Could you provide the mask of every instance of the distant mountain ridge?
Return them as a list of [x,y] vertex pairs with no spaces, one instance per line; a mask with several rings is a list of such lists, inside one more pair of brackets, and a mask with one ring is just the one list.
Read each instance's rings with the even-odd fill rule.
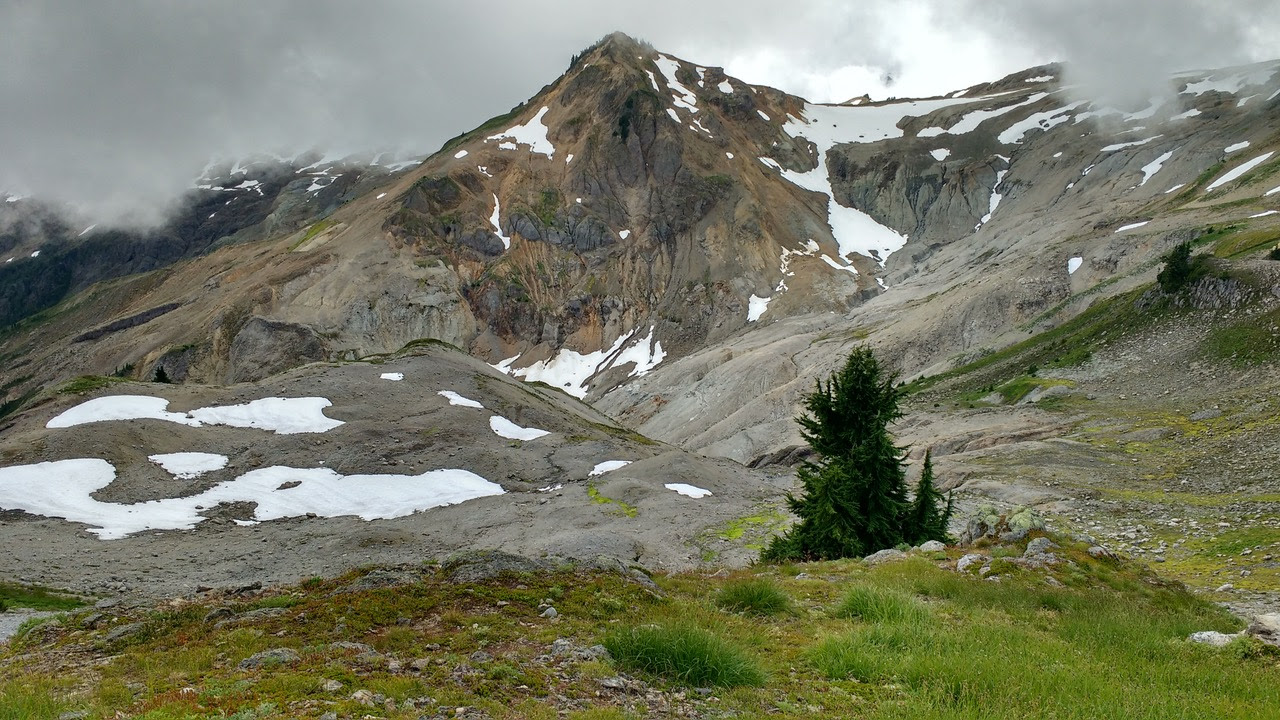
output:
[[[0,307],[11,321],[34,311],[19,300],[41,281],[65,288],[63,305],[9,328],[0,350],[40,370],[9,371],[8,400],[60,378],[130,367],[137,378],[150,378],[160,366],[175,380],[213,383],[252,380],[303,362],[359,358],[429,336],[453,344],[517,377],[548,382],[666,441],[745,461],[795,440],[790,420],[798,398],[851,341],[871,342],[907,374],[928,370],[1069,316],[1095,297],[1129,287],[1150,273],[1153,259],[1177,241],[1227,221],[1270,226],[1280,193],[1276,108],[1280,85],[1277,62],[1177,77],[1169,95],[1133,112],[1094,106],[1060,85],[1061,67],[1042,66],[938,98],[820,105],[689,63],[615,33],[578,55],[565,74],[509,113],[456,138],[417,167],[391,174],[370,166],[332,175],[302,168],[210,184],[180,222],[195,228],[178,243],[94,234],[66,240],[0,270],[26,284]],[[170,304],[178,309],[63,350],[84,332]],[[111,257],[109,273],[91,268],[100,257]],[[6,240],[26,253],[31,237]]]

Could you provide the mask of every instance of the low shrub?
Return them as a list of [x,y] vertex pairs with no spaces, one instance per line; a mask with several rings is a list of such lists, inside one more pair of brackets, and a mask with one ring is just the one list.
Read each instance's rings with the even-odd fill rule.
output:
[[617,663],[625,668],[660,676],[691,686],[759,686],[765,681],[764,673],[753,659],[715,634],[689,624],[647,625],[621,630],[606,637],[603,643]]

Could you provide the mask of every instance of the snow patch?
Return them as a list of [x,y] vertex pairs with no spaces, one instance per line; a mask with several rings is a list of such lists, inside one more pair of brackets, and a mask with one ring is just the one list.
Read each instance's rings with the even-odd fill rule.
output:
[[551,433],[540,429],[522,427],[501,416],[494,415],[490,417],[490,426],[493,432],[503,438],[524,441],[531,441]]
[[385,192],[378,194],[375,199],[381,199],[387,195],[387,194],[388,193]]
[[762,298],[752,294],[749,299],[749,304],[747,322],[755,322],[762,316],[767,309],[768,305],[772,298]]
[[942,148],[931,150],[930,153],[934,158],[934,159],[940,162],[945,160],[951,153],[951,149]]
[[40,250],[35,250],[37,251],[33,251],[30,255],[31,258],[38,258],[41,252]]
[[454,156],[455,159],[461,159],[465,157],[469,154],[467,150],[463,149],[456,153]]
[[1157,135],[1151,137],[1136,141],[1127,142],[1110,145],[1101,148],[1101,152],[1112,152],[1127,148],[1142,146],[1162,136],[1163,135]]
[[217,471],[227,466],[229,460],[226,456],[217,454],[196,452],[180,452],[176,453],[149,455],[148,460],[159,465],[177,479],[192,479],[209,472]]
[[404,380],[404,374],[399,372],[380,373],[380,379],[385,380],[398,382]]
[[771,121],[770,116],[761,110],[757,110],[758,115],[767,122]]
[[496,234],[503,243],[505,249],[509,249],[511,243],[510,238],[503,233],[500,223],[500,202],[495,192],[493,196],[495,207],[490,219],[491,223],[495,229]]
[[717,89],[721,92],[727,94],[733,94],[733,87],[727,79],[717,84]]
[[1228,154],[1248,148],[1250,145],[1250,141],[1243,141],[1228,146],[1224,149],[1224,153]]
[[129,504],[100,502],[91,496],[115,480],[115,467],[102,459],[76,459],[0,468],[0,507],[90,525],[89,531],[106,541],[149,530],[187,530],[206,520],[200,513],[224,503],[256,503],[254,522],[313,514],[327,518],[354,515],[366,520],[397,518],[427,509],[503,493],[502,487],[466,470],[452,469],[435,470],[416,475],[341,475],[328,468],[305,469],[277,466],[254,470],[196,495]]
[[1055,77],[1051,75],[1046,75],[1044,76],[1039,76],[1026,79],[1024,82],[1029,83],[1040,83],[1053,81]]
[[1141,168],[1143,177],[1138,187],[1145,185],[1152,176],[1153,176],[1162,168],[1163,164],[1171,158],[1173,151],[1169,151],[1161,155],[1151,162]]
[[1000,133],[997,139],[1001,144],[1021,144],[1028,132],[1037,129],[1046,131],[1057,125],[1067,122],[1070,118],[1070,112],[1085,103],[1085,101],[1078,101],[1062,107],[1033,114]]
[[980,220],[975,229],[976,230],[989,221],[1000,204],[1004,195],[997,191],[1004,178],[1008,173],[1008,169],[997,171],[996,180],[989,198],[989,211]]
[[630,236],[631,232],[629,229],[624,229],[619,232],[619,237],[624,240]]
[[[548,127],[544,124],[543,119],[549,108],[544,105],[528,123],[514,126],[502,133],[488,137],[485,141],[509,139],[521,144],[528,145],[532,153],[545,155],[549,158],[553,157],[555,150],[554,146],[547,137]],[[507,150],[505,143],[498,146]],[[509,149],[515,149],[514,145]]]
[[77,237],[83,236],[96,228],[97,224],[92,224],[80,232]]
[[666,483],[663,487],[674,491],[681,495],[696,499],[713,495],[711,491],[684,483]]
[[1170,194],[1176,191],[1185,186],[1185,183],[1174,185],[1174,186],[1166,190],[1164,194]]
[[1141,227],[1146,225],[1151,221],[1144,221],[1125,225],[1120,227],[1114,231],[1116,234]]
[[1280,213],[1280,211],[1274,210],[1268,210],[1248,216],[1250,220],[1251,219],[1264,217]]
[[242,404],[194,409],[189,414],[192,419],[205,424],[268,430],[281,434],[322,433],[344,424],[344,422],[326,417],[321,410],[332,405],[331,401],[322,397],[283,398],[279,397],[268,397]]
[[973,131],[983,122],[989,119],[1001,116],[1018,108],[1033,104],[1048,96],[1048,93],[1037,93],[1032,95],[1024,101],[996,109],[982,109],[970,112],[964,115],[959,121],[949,128],[934,127],[926,128],[918,133],[917,137],[930,137],[946,133],[954,135],[964,134]]
[[588,476],[596,476],[619,469],[631,463],[631,461],[621,460],[614,460],[597,463],[589,473]]
[[1275,152],[1267,152],[1250,160],[1231,170],[1209,185],[1204,192],[1210,192],[1219,187],[1235,180],[1239,178],[1254,168],[1267,161]]
[[169,400],[160,397],[129,395],[119,395],[94,398],[69,409],[45,423],[47,428],[64,428],[96,422],[139,419],[156,419],[196,427],[202,424],[185,413],[173,413],[166,410]]
[[1074,274],[1081,266],[1083,261],[1083,257],[1073,257],[1068,259],[1067,267],[1069,275]]
[[1180,120],[1187,119],[1198,116],[1202,114],[1200,110],[1193,108],[1170,118],[1172,120]]
[[725,154],[728,159],[732,159],[735,157],[734,156],[732,152],[726,152]]
[[698,112],[696,95],[686,88],[677,80],[676,75],[680,64],[675,60],[659,53],[654,63],[663,74],[669,89],[673,92],[673,102],[676,106],[694,113]]
[[444,390],[446,391],[438,391],[437,394],[446,398],[451,406],[460,406],[481,409],[485,408],[480,402],[467,398],[453,391]]

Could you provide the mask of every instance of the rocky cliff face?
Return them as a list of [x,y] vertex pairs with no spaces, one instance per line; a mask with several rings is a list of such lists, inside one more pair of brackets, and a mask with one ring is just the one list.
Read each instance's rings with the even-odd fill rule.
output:
[[[1097,297],[1141,282],[1170,244],[1226,222],[1273,228],[1276,176],[1276,64],[1174,78],[1169,96],[1137,109],[1099,108],[1061,88],[1059,67],[1037,68],[940,98],[821,106],[666,55],[622,36],[611,36],[577,57],[566,74],[511,112],[457,138],[406,173],[298,174],[206,189],[219,199],[254,193],[255,210],[173,257],[115,270],[160,269],[103,283],[86,276],[66,288],[89,288],[34,321],[9,327],[0,351],[35,370],[10,370],[12,398],[59,377],[131,367],[135,377],[150,377],[158,365],[181,371],[188,380],[222,382],[255,379],[293,363],[381,354],[423,337],[445,340],[520,378],[549,382],[671,443],[745,460],[794,442],[791,419],[797,399],[856,342],[871,342],[904,373],[927,371],[1059,321]],[[177,308],[128,327],[116,323],[163,306]],[[92,329],[103,330],[70,352],[68,342]],[[80,267],[49,251],[51,268]],[[4,240],[27,251],[31,238]]]

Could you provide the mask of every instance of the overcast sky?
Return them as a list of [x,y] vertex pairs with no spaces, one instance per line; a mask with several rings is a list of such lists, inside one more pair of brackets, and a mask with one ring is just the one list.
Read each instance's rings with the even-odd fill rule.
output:
[[582,0],[488,0],[476,3],[379,0],[224,0],[220,2],[0,0],[0,190],[52,198],[73,204],[97,221],[155,214],[188,186],[211,157],[236,158],[264,151],[290,155],[314,148],[338,152],[391,148],[430,153],[445,140],[521,102],[563,72],[571,55],[615,29],[690,61],[720,66],[746,82],[772,85],[815,101],[839,101],[868,92],[874,98],[936,95],[1056,59],[1072,63],[1072,81],[1113,97],[1144,97],[1175,70],[1258,61],[1280,55],[1280,0],[731,0],[652,0],[613,4]]

